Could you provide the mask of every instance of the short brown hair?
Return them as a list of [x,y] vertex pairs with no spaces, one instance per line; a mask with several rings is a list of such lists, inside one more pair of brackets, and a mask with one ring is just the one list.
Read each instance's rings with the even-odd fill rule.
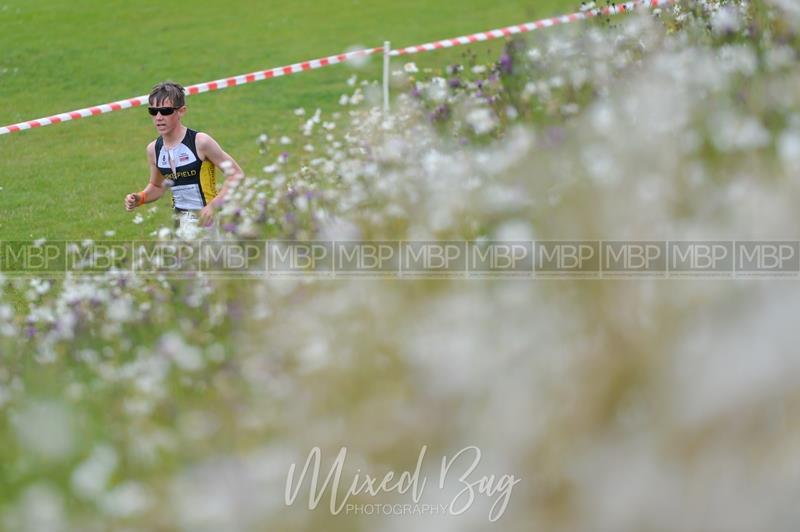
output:
[[148,100],[151,105],[156,105],[168,98],[172,101],[172,106],[177,108],[185,106],[184,88],[180,84],[170,81],[166,81],[156,84],[150,92]]

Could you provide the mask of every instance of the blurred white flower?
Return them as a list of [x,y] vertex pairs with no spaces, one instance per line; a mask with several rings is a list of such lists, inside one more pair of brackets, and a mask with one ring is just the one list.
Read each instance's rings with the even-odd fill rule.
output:
[[153,500],[144,486],[137,482],[129,481],[115,487],[100,498],[99,505],[103,512],[109,515],[116,517],[127,518],[143,512],[152,504]]
[[534,239],[532,229],[530,223],[524,220],[511,220],[498,227],[494,236],[495,240],[502,241],[531,241]]
[[481,135],[486,134],[494,130],[498,124],[493,111],[487,108],[477,108],[468,112],[466,116],[466,120],[474,130],[476,134]]
[[25,450],[33,453],[45,459],[54,461],[66,458],[73,452],[75,444],[75,438],[72,412],[62,403],[51,401],[40,400],[29,402],[11,416],[11,422],[18,439]]
[[354,45],[349,47],[345,52],[348,56],[346,60],[346,64],[353,68],[361,69],[367,66],[370,60],[371,56],[365,53],[358,53],[359,51],[364,50],[364,47],[360,45]]
[[349,105],[353,106],[360,104],[364,99],[363,91],[359,88],[354,91],[354,93],[350,96],[349,101]]
[[42,295],[48,292],[51,286],[50,281],[42,279],[37,278],[30,280],[30,284],[37,294]]
[[189,212],[186,212],[181,215],[179,219],[179,227],[175,232],[175,236],[180,239],[190,241],[197,239],[201,231],[201,227],[199,225],[199,221],[195,215]]
[[203,368],[205,364],[200,350],[196,347],[189,345],[179,333],[175,332],[170,332],[163,335],[160,340],[158,348],[160,352],[168,357],[181,369],[187,371],[197,371]]
[[578,104],[574,103],[569,103],[561,106],[561,112],[565,115],[573,115],[577,114],[580,110]]
[[69,531],[64,502],[62,495],[54,487],[48,484],[37,483],[26,488],[12,513],[5,516],[13,524],[13,529],[25,532],[37,532],[41,531],[56,532],[65,532]]
[[730,152],[740,150],[748,150],[762,148],[769,144],[771,140],[770,133],[760,122],[757,118],[750,116],[741,116],[728,112],[719,112],[712,118],[713,127],[712,142],[721,152]]
[[735,32],[739,30],[741,25],[741,20],[735,4],[727,4],[722,6],[713,13],[711,17],[711,26],[714,33],[719,35],[721,34]]
[[117,453],[112,446],[105,444],[100,444],[95,447],[87,458],[76,467],[71,476],[71,485],[74,492],[79,496],[88,499],[96,498],[104,492],[117,465],[118,461]]
[[800,166],[800,131],[794,130],[788,130],[781,134],[778,140],[778,153],[788,172]]
[[739,73],[749,77],[756,72],[758,65],[758,59],[754,51],[749,46],[743,45],[727,45],[720,48],[719,53],[719,58],[725,71],[729,73]]
[[108,306],[107,317],[113,322],[123,323],[132,320],[135,316],[133,312],[133,303],[128,296],[114,299]]

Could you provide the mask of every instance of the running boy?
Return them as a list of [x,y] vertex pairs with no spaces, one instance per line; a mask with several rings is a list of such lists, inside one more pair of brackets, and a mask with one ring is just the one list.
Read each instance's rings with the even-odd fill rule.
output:
[[[181,123],[186,111],[184,90],[181,85],[168,81],[157,84],[150,93],[148,111],[160,136],[146,147],[150,170],[150,182],[141,192],[128,194],[124,202],[126,210],[130,211],[144,204],[156,201],[165,193],[165,179],[172,179],[173,208],[177,214],[189,212],[197,214],[201,227],[212,224],[215,209],[219,208],[232,182],[243,176],[241,168],[209,135],[188,128]],[[216,168],[225,169],[227,174],[220,193],[216,193]]]

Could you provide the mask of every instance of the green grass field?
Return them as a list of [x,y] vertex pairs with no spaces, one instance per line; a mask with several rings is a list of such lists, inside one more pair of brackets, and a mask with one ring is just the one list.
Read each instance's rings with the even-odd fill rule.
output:
[[[210,0],[193,1],[190,9],[170,3],[81,0],[49,0],[37,2],[14,0],[0,4],[0,124],[4,125],[143,94],[156,82],[170,78],[187,85],[338,53],[354,45],[377,46],[389,39],[395,48],[489,29],[573,10],[578,3],[562,0],[488,2],[471,0],[433,2],[413,0],[403,2],[354,0],[271,2],[232,0],[223,5]],[[159,202],[159,212],[139,226],[132,223],[133,214],[123,211],[123,194],[143,188],[148,178],[144,148],[156,133],[143,109],[128,110],[0,137],[0,240],[103,238],[106,231],[115,230],[115,238],[148,238],[153,229],[168,222],[169,200]],[[250,175],[263,175],[260,168],[272,161],[259,153],[256,138],[263,132],[272,136],[294,131],[298,123],[291,110],[298,107],[334,111],[354,69],[342,65],[191,97],[185,124],[213,135]],[[413,56],[418,65],[435,68],[460,59],[466,50],[494,59],[499,42]],[[374,58],[365,69],[357,71],[361,79],[380,80],[380,59]]]

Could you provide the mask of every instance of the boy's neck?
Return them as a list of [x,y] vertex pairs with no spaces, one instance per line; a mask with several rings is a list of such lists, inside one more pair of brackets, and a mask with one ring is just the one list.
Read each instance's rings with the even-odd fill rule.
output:
[[165,133],[162,137],[164,144],[171,147],[175,145],[180,143],[183,139],[187,131],[187,127],[181,124],[169,133]]

